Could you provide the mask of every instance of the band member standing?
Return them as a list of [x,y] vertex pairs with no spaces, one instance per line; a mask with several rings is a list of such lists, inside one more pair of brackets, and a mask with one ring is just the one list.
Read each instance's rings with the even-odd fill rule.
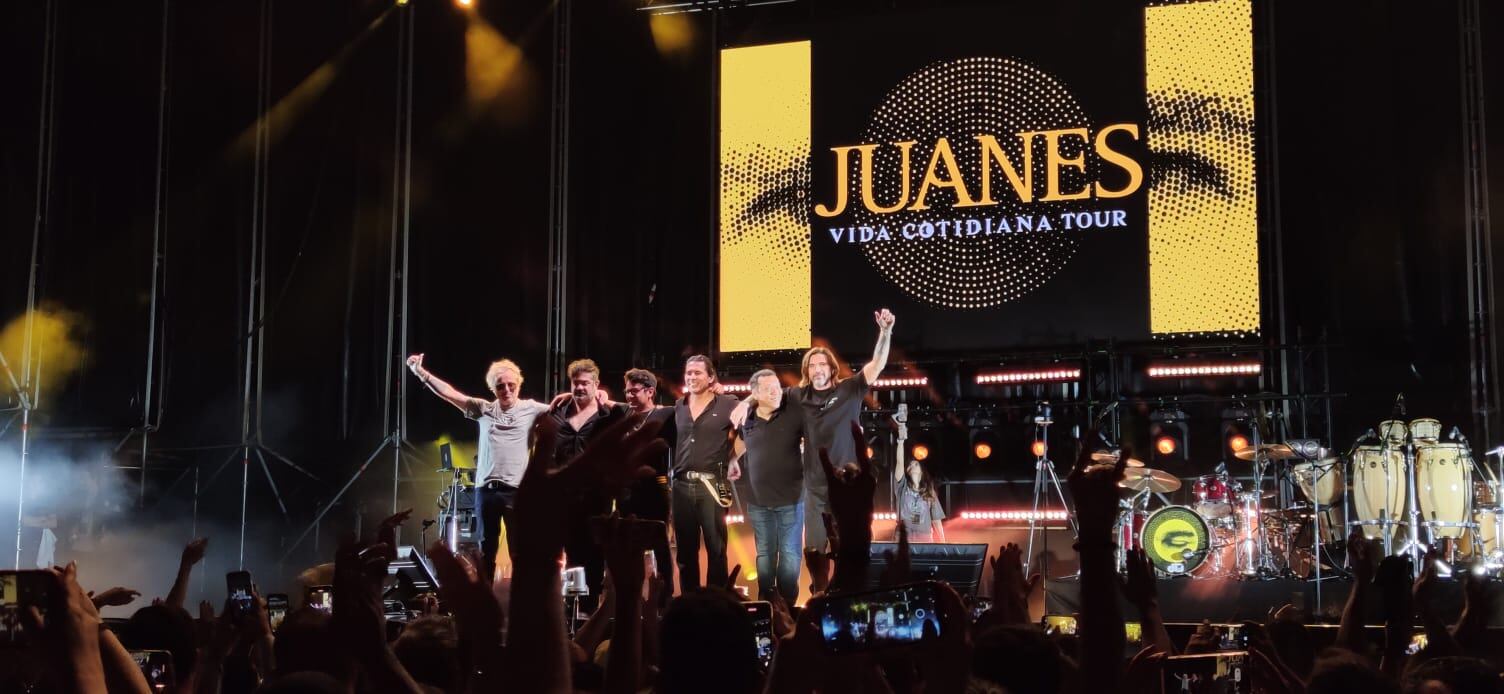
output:
[[[591,359],[581,359],[570,363],[567,368],[571,387],[570,398],[552,410],[551,414],[558,426],[554,450],[554,466],[561,466],[582,452],[595,435],[628,414],[624,404],[602,401],[599,389],[600,368]],[[593,609],[600,594],[604,573],[604,557],[592,533],[590,518],[610,513],[610,498],[600,491],[592,489],[582,492],[573,499],[568,514],[565,547],[568,567],[584,567],[590,596],[581,601],[585,609]]]
[[893,506],[900,522],[904,524],[911,542],[946,542],[942,521],[946,517],[938,498],[932,477],[919,461],[912,460],[908,463],[906,472],[898,466],[894,465],[893,496]]
[[476,507],[483,530],[481,572],[488,580],[494,580],[494,569],[501,531],[512,509],[516,492],[529,458],[529,436],[536,417],[548,411],[547,404],[518,398],[524,375],[514,362],[504,359],[491,363],[484,380],[496,397],[490,401],[467,396],[423,367],[423,353],[408,357],[407,365],[423,384],[442,399],[452,404],[478,423],[479,431],[476,482]]
[[715,393],[712,389],[716,376],[714,365],[708,357],[696,354],[686,361],[684,375],[685,395],[674,406],[677,439],[673,464],[672,503],[673,525],[677,543],[676,556],[682,592],[700,586],[699,548],[703,537],[707,559],[705,585],[723,585],[728,577],[725,507],[720,506],[714,486],[725,472],[724,468],[730,456],[732,427],[730,417],[739,402],[731,396]]
[[[801,381],[799,387],[785,390],[785,397],[795,397],[804,409],[807,422],[804,452],[805,485],[804,508],[805,559],[811,575],[813,592],[824,592],[829,582],[829,564],[825,551],[828,540],[822,516],[828,510],[828,490],[818,454],[822,448],[828,451],[831,463],[838,468],[857,459],[855,445],[850,433],[850,423],[858,421],[864,398],[885,367],[888,359],[895,316],[886,308],[874,312],[878,335],[871,360],[850,378],[838,379],[839,362],[831,350],[822,346],[813,347],[804,354],[801,365]],[[733,417],[738,424],[744,419],[749,398]]]
[[734,480],[744,476],[748,478],[751,497],[745,507],[754,533],[757,556],[757,577],[760,595],[765,599],[776,591],[791,606],[798,598],[802,540],[804,472],[800,448],[805,420],[803,408],[791,398],[786,398],[775,371],[764,369],[753,374],[749,383],[756,398],[756,406],[742,423],[736,445],[737,457],[730,466],[729,477]]
[[[625,404],[631,414],[644,414],[643,424],[656,420],[663,422],[658,435],[668,444],[664,455],[653,464],[654,477],[639,480],[628,489],[618,503],[618,509],[623,516],[634,515],[642,519],[662,521],[668,524],[670,517],[670,498],[669,473],[673,448],[676,441],[674,422],[675,408],[656,405],[657,379],[653,373],[644,369],[630,369],[624,376]],[[668,588],[665,597],[673,593],[673,561],[665,532],[663,545],[653,548],[658,574]]]

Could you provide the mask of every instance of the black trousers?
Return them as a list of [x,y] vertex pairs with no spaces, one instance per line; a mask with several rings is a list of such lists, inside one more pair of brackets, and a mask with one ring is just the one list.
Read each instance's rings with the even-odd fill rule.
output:
[[673,525],[677,544],[676,557],[679,573],[681,592],[700,586],[699,548],[703,539],[707,557],[705,585],[724,586],[728,576],[726,510],[717,503],[716,498],[701,481],[680,478],[673,482],[672,507]]
[[496,555],[499,549],[499,540],[502,529],[509,518],[514,505],[517,489],[495,480],[476,487],[476,509],[481,521],[483,535],[481,544],[482,560],[481,570],[483,579],[488,583],[494,580],[494,572]]
[[[670,521],[670,490],[659,484],[655,480],[649,479],[633,484],[618,502],[618,510],[624,516],[635,516],[640,519],[661,521],[667,525]],[[674,563],[667,537],[668,533],[666,529],[661,543],[653,548],[658,576],[664,581],[667,589],[664,596],[665,601],[675,593],[674,574]]]

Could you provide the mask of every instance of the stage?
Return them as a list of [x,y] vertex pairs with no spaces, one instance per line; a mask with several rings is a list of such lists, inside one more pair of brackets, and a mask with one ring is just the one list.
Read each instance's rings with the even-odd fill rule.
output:
[[[1177,579],[1159,580],[1159,601],[1163,619],[1168,623],[1199,623],[1205,619],[1215,623],[1238,623],[1244,620],[1266,622],[1272,611],[1286,604],[1296,605],[1312,616],[1310,624],[1338,624],[1352,586],[1351,580],[1342,577],[1322,581],[1319,604],[1315,582],[1294,579],[1254,580],[1218,579]],[[1080,584],[1075,579],[1053,579],[1045,582],[1043,606],[1047,614],[1075,614],[1080,609]],[[1436,588],[1434,606],[1448,624],[1454,623],[1462,607],[1462,585],[1456,581],[1443,581]],[[1504,627],[1504,582],[1488,581],[1486,588],[1493,610],[1488,623],[1491,628]],[[1377,591],[1373,591],[1364,610],[1364,623],[1371,625],[1382,625],[1383,617]],[[1119,596],[1126,620],[1137,620],[1137,610]]]

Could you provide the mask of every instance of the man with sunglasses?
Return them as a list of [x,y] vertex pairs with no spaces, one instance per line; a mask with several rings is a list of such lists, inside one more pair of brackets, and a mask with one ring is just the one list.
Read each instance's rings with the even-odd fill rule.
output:
[[516,493],[529,459],[529,436],[536,418],[549,412],[549,404],[519,398],[523,376],[517,364],[507,359],[492,362],[484,380],[496,398],[490,401],[468,396],[434,375],[423,366],[423,353],[408,357],[407,365],[425,386],[442,399],[458,408],[469,418],[477,421],[479,429],[476,481],[476,507],[483,529],[481,573],[489,581],[494,581],[495,556],[498,550],[501,532],[512,509]]
[[[662,421],[659,436],[667,445],[667,449],[661,458],[653,462],[654,476],[636,481],[617,503],[622,515],[635,515],[639,518],[667,522],[669,518],[671,490],[668,477],[671,464],[672,451],[676,441],[674,408],[658,405],[656,401],[657,378],[650,370],[634,368],[624,374],[624,388],[625,402],[631,414],[644,414],[642,425],[652,421]],[[668,588],[665,598],[673,594],[673,559],[665,536],[662,546],[653,548],[658,575]]]

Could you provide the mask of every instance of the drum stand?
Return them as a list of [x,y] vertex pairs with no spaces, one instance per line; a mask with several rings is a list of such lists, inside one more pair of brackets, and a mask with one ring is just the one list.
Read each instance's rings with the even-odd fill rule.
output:
[[[1273,563],[1273,557],[1269,547],[1262,515],[1262,498],[1265,468],[1268,464],[1268,455],[1263,452],[1261,437],[1261,426],[1256,421],[1251,430],[1253,445],[1258,453],[1254,458],[1254,490],[1256,511],[1251,521],[1254,525],[1254,536],[1250,539],[1237,541],[1235,564],[1243,575],[1250,578],[1270,579],[1278,576],[1279,572]],[[1252,542],[1245,555],[1243,542]],[[1244,513],[1239,503],[1235,508],[1237,513]]]
[[1405,472],[1407,486],[1405,504],[1408,524],[1406,541],[1395,554],[1410,554],[1413,560],[1412,565],[1414,575],[1419,576],[1427,549],[1427,545],[1421,542],[1419,534],[1420,512],[1418,506],[1417,490],[1418,478],[1414,443],[1407,434],[1407,439],[1402,449],[1404,461],[1403,468]]
[[[1032,510],[1029,520],[1029,534],[1025,557],[1025,576],[1029,575],[1029,568],[1034,556],[1032,551],[1039,522],[1038,519],[1041,496],[1047,493],[1046,484],[1053,488],[1055,498],[1060,500],[1062,508],[1067,511],[1067,517],[1075,540],[1079,535],[1075,513],[1066,501],[1061,484],[1052,462],[1049,458],[1048,430],[1052,423],[1050,407],[1047,402],[1039,402],[1034,419],[1036,433],[1035,440],[1042,443],[1041,453],[1036,460],[1036,472],[1033,489]],[[1041,575],[1045,574],[1047,567],[1045,560],[1041,559]],[[1048,552],[1048,534],[1044,534],[1044,550]]]

